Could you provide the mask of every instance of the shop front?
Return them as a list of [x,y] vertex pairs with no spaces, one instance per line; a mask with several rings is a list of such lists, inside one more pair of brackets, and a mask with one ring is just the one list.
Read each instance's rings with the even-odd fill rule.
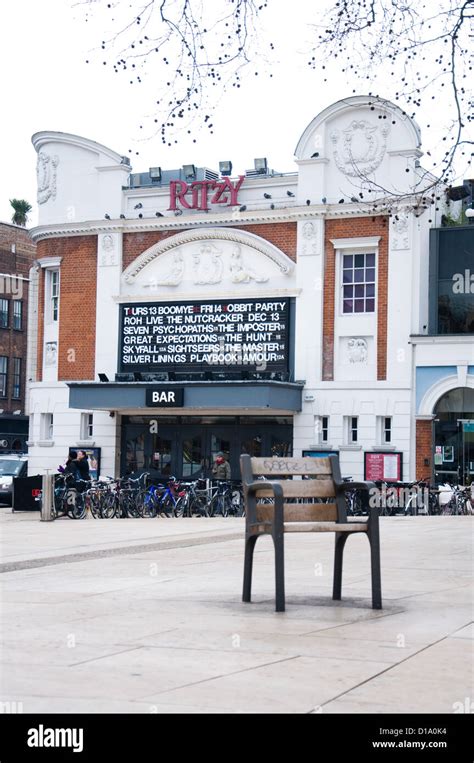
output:
[[242,452],[255,456],[287,456],[292,454],[293,428],[291,417],[246,416],[187,416],[154,418],[147,416],[123,416],[122,421],[121,474],[133,474],[145,471],[164,477],[174,476],[191,480],[200,477],[212,477],[212,467],[218,455],[222,455],[230,463],[232,479],[240,479],[239,457]]

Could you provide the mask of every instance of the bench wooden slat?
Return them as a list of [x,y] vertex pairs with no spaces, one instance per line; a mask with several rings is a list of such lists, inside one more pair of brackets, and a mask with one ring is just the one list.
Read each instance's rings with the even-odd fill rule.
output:
[[267,476],[270,478],[279,476],[302,475],[332,475],[331,462],[328,457],[316,458],[305,457],[301,458],[269,457],[267,458],[251,458],[251,463],[253,475],[258,476]]
[[[331,498],[335,496],[334,483],[332,479],[319,479],[301,480],[292,479],[280,481],[284,497],[303,498]],[[270,498],[274,497],[271,489],[265,489],[265,482],[262,480],[262,490],[257,490],[256,495],[257,499],[265,497]]]
[[[284,522],[296,522],[303,523],[314,522],[335,521],[337,518],[337,509],[336,504],[332,503],[325,504],[323,503],[314,503],[312,504],[284,504]],[[257,505],[257,520],[260,522],[271,521],[274,515],[274,506],[269,504],[261,505]]]
[[368,526],[368,522],[351,522],[338,524],[335,522],[317,522],[313,523],[309,522],[299,522],[291,523],[285,522],[283,527],[284,533],[295,532],[343,532],[347,533],[356,532],[367,532]]

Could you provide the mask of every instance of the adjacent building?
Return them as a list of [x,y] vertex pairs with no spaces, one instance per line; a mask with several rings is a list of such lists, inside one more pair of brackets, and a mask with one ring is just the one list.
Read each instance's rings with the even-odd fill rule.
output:
[[36,246],[26,229],[15,224],[0,223],[0,454],[13,451],[25,452],[28,435],[28,419],[25,407],[27,344],[27,332],[29,277],[36,255]]
[[[32,137],[38,156],[39,225],[31,232],[38,249],[30,296],[39,317],[30,335],[30,474],[56,467],[70,448],[89,447],[102,475],[116,475],[143,470],[189,478],[208,473],[216,454],[224,452],[237,479],[239,453],[274,456],[338,452],[343,475],[411,479],[435,472],[434,424],[437,400],[450,389],[473,389],[473,328],[467,319],[460,334],[439,339],[434,306],[435,261],[430,254],[430,231],[439,227],[443,204],[436,204],[431,177],[420,167],[421,141],[418,126],[396,106],[382,99],[354,95],[327,108],[306,127],[297,143],[295,172],[274,172],[266,157],[256,158],[253,169],[233,177],[231,161],[221,162],[218,171],[187,164],[172,172],[158,165],[133,175],[128,158],[86,138],[58,132],[39,132]],[[428,369],[445,364],[447,381],[436,398],[440,378]]]

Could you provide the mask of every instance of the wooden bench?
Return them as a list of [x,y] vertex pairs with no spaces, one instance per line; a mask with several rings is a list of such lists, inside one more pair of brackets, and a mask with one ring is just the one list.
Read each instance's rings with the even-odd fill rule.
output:
[[[243,602],[251,602],[252,565],[254,548],[259,535],[268,534],[272,536],[275,552],[276,612],[285,611],[284,568],[284,534],[290,532],[335,532],[335,549],[333,591],[333,600],[341,600],[343,553],[348,534],[365,532],[370,542],[372,586],[372,608],[382,609],[379,537],[379,513],[377,507],[369,507],[367,518],[348,519],[344,493],[349,490],[358,489],[369,490],[375,487],[371,482],[342,482],[338,457],[334,455],[320,458],[288,458],[284,457],[252,458],[246,454],[240,457],[246,515],[245,553],[243,591]],[[330,503],[317,500],[333,498]]]

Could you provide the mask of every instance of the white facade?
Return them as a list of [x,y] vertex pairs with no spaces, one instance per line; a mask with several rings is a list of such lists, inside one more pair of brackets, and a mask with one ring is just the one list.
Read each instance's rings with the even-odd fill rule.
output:
[[[293,380],[305,381],[301,411],[293,414],[294,455],[306,450],[339,450],[342,473],[364,479],[363,451],[403,451],[403,478],[414,478],[414,376],[412,335],[425,334],[428,321],[428,231],[437,219],[418,207],[420,140],[418,127],[392,103],[356,96],[337,103],[322,112],[305,130],[296,148],[297,174],[246,178],[239,192],[239,206],[211,205],[209,212],[186,210],[180,217],[169,211],[169,187],[143,187],[126,190],[130,168],[121,155],[83,138],[55,132],[37,133],[32,140],[38,155],[40,225],[32,232],[37,241],[81,235],[97,235],[95,374],[105,373],[112,382],[118,370],[118,304],[127,303],[221,299],[294,299],[295,307]],[[143,410],[93,411],[93,437],[83,439],[81,411],[69,408],[69,387],[58,379],[58,353],[68,350],[57,346],[59,321],[47,319],[51,296],[45,287],[42,380],[30,382],[30,475],[54,468],[67,457],[68,448],[87,445],[102,448],[102,475],[120,472],[120,414],[143,414]],[[378,311],[346,314],[342,310],[342,258],[344,254],[375,253],[377,284],[380,234],[353,235],[351,221],[388,214],[388,257],[386,378],[377,380]],[[335,250],[333,381],[323,381],[325,277],[328,246]],[[147,247],[123,269],[123,235],[163,231],[175,234]],[[287,222],[297,224],[296,261],[268,238],[262,225],[272,225],[274,233]],[[345,220],[345,235],[328,238],[326,221]],[[63,262],[39,257],[41,270],[57,270],[63,279]],[[392,430],[390,443],[383,442],[381,421],[391,417]],[[44,431],[45,415],[53,413],[53,437]],[[328,417],[328,439],[321,441],[321,417]],[[357,416],[358,439],[353,443],[348,428]],[[187,411],[187,415],[222,412],[211,409]],[[31,347],[38,339],[32,327]],[[463,348],[462,357],[473,365]]]

